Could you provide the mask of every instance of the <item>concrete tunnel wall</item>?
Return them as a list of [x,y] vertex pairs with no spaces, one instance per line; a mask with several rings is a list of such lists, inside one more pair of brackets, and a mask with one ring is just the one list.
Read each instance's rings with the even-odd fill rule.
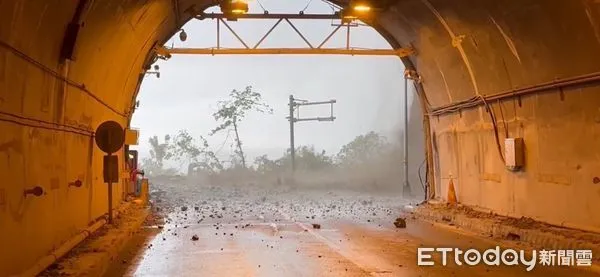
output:
[[[513,217],[525,216],[554,224],[600,231],[600,186],[592,180],[599,175],[600,159],[600,95],[597,81],[580,85],[546,90],[540,93],[488,103],[498,119],[501,143],[505,136],[503,125],[507,124],[509,137],[524,137],[526,152],[526,165],[522,172],[514,173],[506,170],[498,153],[490,117],[483,104],[476,108],[430,117],[435,163],[434,169],[437,195],[446,198],[448,182],[451,178],[456,186],[459,202]],[[598,73],[600,66],[600,5],[594,1],[539,1],[535,0],[515,1],[451,1],[405,0],[390,9],[381,20],[381,25],[396,38],[401,45],[413,45],[419,54],[410,58],[423,78],[423,88],[431,107],[438,107],[480,95],[489,96],[509,90],[587,74]]]
[[[66,28],[75,13],[77,1],[41,0],[0,0],[0,177],[0,272],[2,276],[21,272],[106,212],[106,188],[101,179],[102,154],[93,144],[89,133],[105,120],[116,120],[126,126],[134,98],[152,47],[165,41],[190,17],[189,10],[202,11],[208,1],[184,0],[179,1],[179,22],[171,0],[114,0],[90,1],[80,18],[83,25],[76,42],[76,61],[64,63],[59,62],[59,54]],[[564,223],[586,229],[600,229],[600,187],[592,182],[593,177],[600,175],[600,97],[598,82],[583,84],[489,103],[499,117],[500,130],[506,122],[510,136],[524,137],[526,146],[526,166],[524,172],[512,173],[505,169],[498,155],[489,116],[482,106],[430,117],[435,178],[433,182],[438,196],[445,197],[448,180],[452,178],[456,185],[459,202],[513,216],[525,216],[556,224]],[[600,10],[593,0],[454,0],[399,0],[376,19],[380,29],[403,46],[413,45],[418,54],[409,59],[423,79],[421,101],[427,100],[428,107],[437,107],[481,95],[493,95],[503,91],[569,77],[598,72],[600,68]],[[22,196],[23,189],[41,185],[47,194],[42,197]],[[77,180],[85,182],[81,188],[69,187],[68,183]],[[122,186],[116,186],[114,198],[122,199]]]
[[[96,1],[82,15],[84,26],[77,40],[76,61],[59,65],[59,54],[66,27],[73,17],[77,1],[42,0],[2,1],[0,3],[0,108],[0,216],[0,277],[16,274],[32,266],[40,258],[59,246],[107,211],[107,188],[102,179],[101,167],[103,154],[95,145],[86,129],[93,131],[104,120],[115,120],[127,126],[127,115],[146,55],[157,37],[165,37],[174,24],[169,19],[171,12],[170,1]],[[39,197],[23,197],[23,189],[39,186],[44,188],[46,195]],[[123,197],[122,184],[114,186],[115,207]],[[77,180],[84,181],[81,188],[69,187],[68,183]],[[14,121],[29,125],[59,129],[62,131],[27,127]],[[112,111],[93,97],[98,98],[122,115]],[[23,59],[21,52],[40,64]],[[64,83],[60,78],[67,78],[71,84]],[[57,124],[77,127],[60,127]],[[75,134],[64,130],[82,133]],[[121,169],[123,159],[120,155]]]

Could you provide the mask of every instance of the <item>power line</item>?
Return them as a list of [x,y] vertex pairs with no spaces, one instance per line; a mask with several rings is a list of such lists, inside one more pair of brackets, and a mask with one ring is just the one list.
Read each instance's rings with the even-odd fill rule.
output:
[[85,93],[104,106],[118,115],[123,117],[127,117],[126,113],[120,112],[108,104],[86,88],[84,84],[81,84],[62,76],[62,75],[38,61],[29,56],[23,52],[3,41],[0,41],[0,46],[1,46],[9,50],[15,55],[35,66],[59,80],[60,80],[71,86],[76,88]]
[[309,0],[306,5],[302,10],[302,12],[307,11],[305,10],[309,7],[313,0]]
[[55,127],[45,126],[20,122],[16,120],[1,118],[0,117],[0,121],[5,122],[12,123],[17,125],[29,127],[34,128],[38,128],[42,129],[51,130],[69,133],[77,134],[83,136],[89,137],[93,137],[93,133],[85,133],[80,131],[70,130]]
[[[93,131],[76,126],[69,125],[46,121],[38,119],[21,116],[10,113],[0,111],[0,115],[2,115],[15,118],[21,120],[26,120],[35,122],[39,124],[34,126],[41,126],[43,125],[38,125],[40,124],[44,124],[53,125],[57,127],[48,127],[59,130],[65,130],[61,128],[67,128],[72,129],[78,132],[86,134],[93,134]],[[7,119],[8,122],[13,122],[13,121],[17,122],[19,121],[13,120],[11,120]],[[25,125],[28,126],[33,124],[28,124],[30,125]],[[23,123],[26,124],[28,123]]]
[[329,6],[332,10],[333,11],[337,10],[336,9],[340,10],[341,9],[340,7],[329,2],[325,0],[320,0]]
[[223,148],[226,143],[229,139],[230,137],[231,131],[230,129],[227,133],[227,135],[225,139],[221,145],[214,153],[215,155],[220,153],[220,152]]
[[257,0],[257,2],[262,10],[264,11],[262,12],[267,12],[267,11],[264,7],[260,1],[261,0]]

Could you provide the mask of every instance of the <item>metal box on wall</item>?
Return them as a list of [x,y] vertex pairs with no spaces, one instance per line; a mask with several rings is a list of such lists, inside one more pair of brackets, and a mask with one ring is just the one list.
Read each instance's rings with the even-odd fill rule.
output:
[[125,128],[125,145],[138,145],[139,134],[139,130],[135,129],[131,129],[127,128],[126,130]]
[[506,168],[512,171],[517,171],[522,169],[525,161],[524,144],[523,138],[505,138],[505,164]]

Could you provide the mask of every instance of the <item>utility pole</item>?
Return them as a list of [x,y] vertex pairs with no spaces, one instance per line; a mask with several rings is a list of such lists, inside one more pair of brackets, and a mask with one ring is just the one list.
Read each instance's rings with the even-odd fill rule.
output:
[[[293,95],[289,95],[289,115],[287,118],[290,123],[290,155],[291,159],[292,173],[295,172],[295,154],[294,131],[294,123],[302,121],[321,121],[319,122],[328,121],[333,121],[337,118],[333,116],[333,104],[337,102],[336,100],[323,101],[317,102],[309,102],[305,100],[295,99]],[[330,116],[328,117],[299,118],[299,106],[318,105],[322,105],[324,104],[330,104]],[[294,112],[296,109],[298,106],[298,115],[294,118]]]
[[293,95],[290,95],[289,98],[289,119],[288,117],[290,124],[290,151],[292,172],[295,172],[295,152],[294,133],[294,122],[295,124],[294,117],[294,111],[295,107],[294,103],[294,99]]
[[404,116],[403,147],[403,153],[404,157],[403,162],[403,171],[404,179],[403,192],[404,196],[410,196],[411,192],[408,175],[408,116],[408,106],[409,108],[408,101],[408,72],[405,76],[404,89]]

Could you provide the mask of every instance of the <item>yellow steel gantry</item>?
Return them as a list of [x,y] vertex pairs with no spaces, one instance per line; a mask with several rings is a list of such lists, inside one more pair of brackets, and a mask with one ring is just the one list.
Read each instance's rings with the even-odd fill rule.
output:
[[[177,54],[216,55],[266,55],[270,54],[299,55],[340,55],[363,56],[391,56],[404,57],[415,54],[412,48],[387,49],[375,49],[355,48],[350,45],[350,39],[351,27],[359,26],[358,24],[349,22],[338,24],[326,38],[319,45],[313,45],[289,19],[328,19],[332,20],[340,18],[339,12],[331,14],[271,14],[267,13],[261,14],[243,14],[237,15],[234,19],[225,14],[213,13],[203,13],[195,17],[200,20],[211,19],[216,19],[216,47],[206,48],[175,48],[161,47],[156,49],[157,54],[163,58],[168,58],[172,55]],[[276,23],[267,31],[255,45],[251,46],[238,35],[226,21],[236,21],[239,19],[277,19]],[[307,47],[303,48],[258,48],[261,44],[272,32],[279,24],[284,21],[289,24],[293,29],[305,43]],[[220,41],[221,25],[224,25],[231,33],[243,46],[239,48],[222,48]],[[323,47],[338,30],[344,27],[346,28],[346,44],[344,48],[327,48]]]

